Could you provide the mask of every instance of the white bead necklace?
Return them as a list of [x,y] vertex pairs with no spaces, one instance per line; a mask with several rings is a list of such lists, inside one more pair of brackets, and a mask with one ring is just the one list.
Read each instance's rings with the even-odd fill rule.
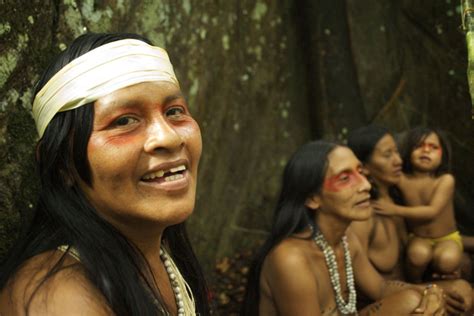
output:
[[344,251],[345,267],[347,282],[347,287],[349,291],[348,303],[345,302],[342,296],[340,281],[336,258],[333,249],[331,248],[322,234],[319,231],[314,238],[315,243],[320,247],[323,252],[328,267],[331,283],[335,294],[336,306],[340,313],[344,315],[353,314],[357,314],[356,305],[356,293],[351,258],[346,236],[342,236],[342,243]]
[[184,316],[195,315],[195,308],[194,299],[191,290],[189,286],[179,272],[179,271],[172,260],[162,247],[160,250],[160,257],[164,265],[169,277],[175,297],[176,302],[178,311],[178,316]]

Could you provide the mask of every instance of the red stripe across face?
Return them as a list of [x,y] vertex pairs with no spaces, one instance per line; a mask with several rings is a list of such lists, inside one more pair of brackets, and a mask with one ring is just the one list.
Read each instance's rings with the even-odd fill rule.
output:
[[440,153],[442,153],[442,148],[441,146],[437,146],[431,143],[426,143],[424,142],[417,146],[420,148],[427,151],[436,151]]
[[365,177],[359,171],[355,170],[351,170],[349,171],[345,171],[334,176],[325,179],[323,186],[325,190],[332,192],[338,192],[345,189],[356,186],[362,182]]

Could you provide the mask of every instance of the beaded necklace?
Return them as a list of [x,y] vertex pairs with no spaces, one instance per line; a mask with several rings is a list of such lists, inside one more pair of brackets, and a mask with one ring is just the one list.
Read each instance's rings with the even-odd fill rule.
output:
[[176,266],[173,261],[169,256],[164,248],[160,248],[160,257],[164,265],[169,277],[175,297],[176,302],[178,311],[178,316],[192,316],[196,315],[194,298],[190,287],[184,279]]
[[319,231],[314,238],[315,243],[320,247],[323,252],[328,269],[332,286],[335,293],[336,306],[340,313],[344,315],[353,314],[357,314],[356,305],[356,293],[351,258],[346,236],[342,236],[342,242],[344,253],[345,269],[347,281],[347,286],[349,293],[348,302],[346,303],[342,297],[340,281],[336,259],[334,252],[322,234]]
[[[196,316],[194,298],[190,287],[184,279],[179,270],[164,248],[160,248],[160,257],[164,265],[172,286],[173,291],[174,293],[178,311],[178,316]],[[78,253],[74,248],[67,245],[62,245],[57,247],[57,249],[65,253],[69,253],[73,258],[80,262],[80,257]],[[168,315],[169,314],[161,307],[161,312]],[[160,305],[156,299],[154,304]]]

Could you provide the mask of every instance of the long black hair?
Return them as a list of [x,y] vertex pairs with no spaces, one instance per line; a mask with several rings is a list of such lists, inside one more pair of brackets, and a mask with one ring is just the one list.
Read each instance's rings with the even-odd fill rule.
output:
[[[2,263],[0,273],[0,288],[4,287],[23,263],[34,256],[55,249],[63,244],[73,247],[80,257],[80,263],[88,279],[103,295],[111,310],[117,315],[158,315],[167,313],[163,299],[153,294],[149,267],[141,252],[124,235],[108,222],[98,215],[97,210],[93,207],[77,184],[77,179],[81,178],[87,184],[91,185],[91,174],[87,156],[87,146],[92,130],[94,115],[94,104],[90,103],[72,110],[58,113],[48,126],[37,147],[37,164],[41,185],[39,197],[32,220],[24,236],[21,236]],[[183,276],[191,287],[196,303],[196,311],[202,315],[209,315],[208,291],[201,269],[192,249],[185,228],[185,224],[181,223],[165,229],[162,239]],[[147,39],[139,35],[123,33],[105,34],[88,33],[79,37],[49,66],[40,79],[36,87],[35,95],[48,81],[59,70],[74,59],[93,49],[110,42],[131,38],[150,43]],[[48,273],[43,282],[60,270],[65,253]],[[24,305],[27,314],[30,300]]]
[[[386,135],[394,136],[387,128],[376,125],[367,125],[350,132],[347,139],[348,139],[347,146],[353,151],[356,156],[364,165],[370,163],[373,153],[378,142]],[[394,201],[398,204],[404,204],[401,192],[396,186],[391,186],[389,189],[389,194]],[[375,200],[379,198],[379,191],[377,185],[369,173],[368,177],[367,177],[372,187],[370,192],[371,198]]]
[[401,150],[403,162],[403,171],[407,173],[413,173],[413,166],[411,160],[411,154],[419,145],[422,142],[433,132],[438,137],[442,150],[442,157],[440,165],[434,172],[434,176],[439,176],[445,173],[451,172],[451,161],[452,151],[450,143],[447,136],[444,131],[434,128],[424,127],[416,127],[408,131],[404,138],[402,143]]
[[313,232],[313,238],[317,231],[315,224],[314,212],[305,205],[306,200],[312,195],[319,193],[322,187],[328,164],[328,156],[338,145],[322,141],[314,141],[304,145],[295,152],[287,164],[284,170],[280,195],[274,213],[272,227],[269,235],[266,241],[257,254],[250,268],[245,300],[243,306],[242,315],[258,315],[260,296],[259,281],[263,263],[268,253],[278,244],[284,239],[293,234],[300,232],[310,226],[314,227]]
[[[387,128],[375,125],[369,125],[357,129],[349,133],[347,140],[347,146],[353,151],[356,156],[364,165],[370,162],[373,152],[377,143],[386,135],[391,135],[393,136]],[[370,194],[372,199],[377,199],[379,196],[377,186],[372,178],[369,174],[368,179],[372,186]]]

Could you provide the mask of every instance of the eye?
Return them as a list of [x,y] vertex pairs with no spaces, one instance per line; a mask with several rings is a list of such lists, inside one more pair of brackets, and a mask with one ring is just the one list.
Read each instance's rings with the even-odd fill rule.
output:
[[348,181],[349,179],[350,178],[348,173],[346,172],[344,173],[342,173],[338,178],[339,181],[344,182]]
[[113,122],[113,126],[119,126],[117,127],[126,126],[132,124],[138,121],[136,118],[129,116],[122,116]]
[[178,119],[182,117],[185,113],[185,111],[183,107],[182,107],[174,106],[176,107],[172,107],[166,110],[165,115],[170,118],[173,119]]

